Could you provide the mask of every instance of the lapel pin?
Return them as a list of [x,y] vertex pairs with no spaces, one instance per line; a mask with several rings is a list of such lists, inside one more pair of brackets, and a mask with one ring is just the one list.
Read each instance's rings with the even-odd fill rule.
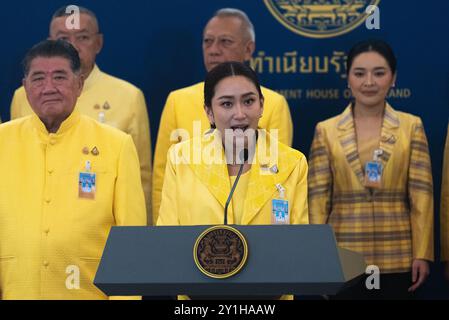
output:
[[86,155],[90,154],[89,153],[89,148],[88,147],[84,147],[82,150],[82,153]]
[[105,102],[104,106],[103,104],[103,109],[105,110],[109,110],[111,108],[108,102]]
[[394,144],[396,142],[396,138],[393,134],[389,139],[388,141],[390,144]]
[[97,147],[94,147],[91,152],[94,156],[98,156],[99,155],[99,151]]
[[95,104],[94,108],[95,110],[99,110],[100,109],[100,105],[99,104]]
[[270,171],[275,174],[277,174],[279,171],[278,167],[276,166],[278,165],[274,165],[274,166],[270,168]]

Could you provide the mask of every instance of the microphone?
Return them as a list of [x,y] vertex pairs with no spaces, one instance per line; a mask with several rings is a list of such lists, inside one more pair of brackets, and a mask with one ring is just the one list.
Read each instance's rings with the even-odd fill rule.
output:
[[234,183],[232,187],[229,195],[225,205],[224,214],[224,225],[228,225],[227,220],[228,222],[227,215],[228,207],[232,198],[232,197],[237,185],[243,170],[245,162],[249,161],[248,160],[249,155],[248,153],[248,149],[244,149],[240,152],[239,156],[241,161],[241,163],[238,174]]

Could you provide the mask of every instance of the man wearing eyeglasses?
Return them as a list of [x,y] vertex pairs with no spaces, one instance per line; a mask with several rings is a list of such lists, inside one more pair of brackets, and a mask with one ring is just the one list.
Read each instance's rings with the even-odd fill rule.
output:
[[[81,7],[76,7],[79,11],[79,24],[74,27],[71,23],[74,17],[71,11],[66,7],[62,7],[55,12],[50,23],[49,40],[55,40],[62,39],[72,44],[78,52],[81,62],[81,74],[85,80],[84,87],[76,107],[79,112],[131,135],[136,146],[140,163],[142,185],[144,190],[147,209],[147,219],[151,223],[151,146],[149,120],[144,95],[139,89],[127,82],[109,75],[101,71],[96,64],[96,57],[100,52],[103,46],[103,35],[100,31],[97,17],[91,10]],[[25,91],[23,87],[15,91],[11,106],[11,120],[32,114],[33,112],[26,98]]]

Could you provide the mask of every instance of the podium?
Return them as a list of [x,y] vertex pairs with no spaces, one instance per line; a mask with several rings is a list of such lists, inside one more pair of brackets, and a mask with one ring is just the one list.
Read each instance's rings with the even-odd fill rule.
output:
[[145,227],[113,227],[109,235],[95,279],[94,284],[108,296],[168,296],[183,295],[207,297],[240,296],[279,296],[283,294],[304,295],[334,295],[347,283],[365,272],[366,266],[362,255],[337,246],[332,228],[328,225],[293,225],[243,226],[232,226],[243,234],[248,244],[248,256],[246,264],[240,272],[228,279],[213,279],[202,273],[196,266],[193,255],[193,249],[197,239],[209,226]]

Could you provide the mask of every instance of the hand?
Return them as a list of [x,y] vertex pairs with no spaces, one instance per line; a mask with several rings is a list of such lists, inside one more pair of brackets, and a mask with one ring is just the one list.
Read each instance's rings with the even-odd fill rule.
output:
[[416,259],[413,261],[412,268],[412,280],[413,284],[408,290],[409,292],[413,292],[421,286],[425,281],[429,275],[430,271],[429,270],[429,265],[427,261],[425,260],[420,259]]

